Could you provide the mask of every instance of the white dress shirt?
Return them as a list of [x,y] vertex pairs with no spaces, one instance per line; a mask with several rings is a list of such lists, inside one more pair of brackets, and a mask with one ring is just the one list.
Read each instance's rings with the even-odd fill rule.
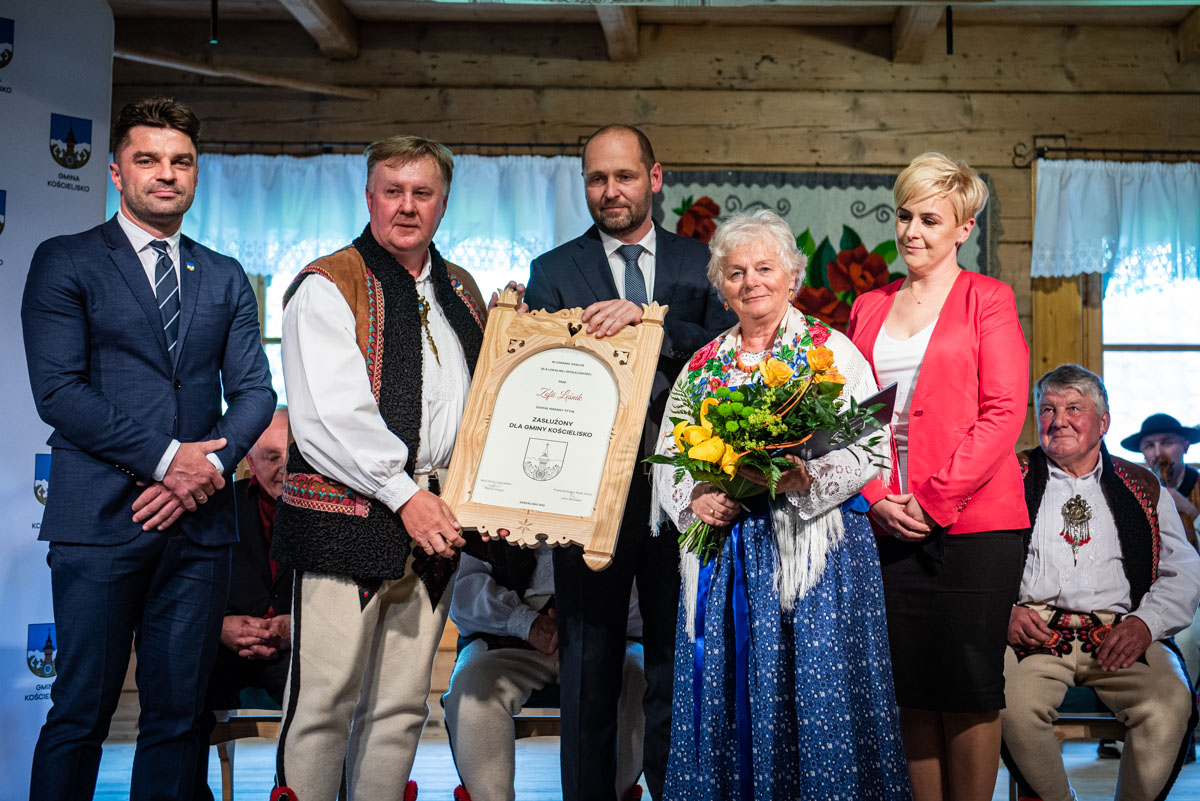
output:
[[[1200,600],[1200,557],[1186,540],[1178,512],[1168,492],[1160,492],[1157,507],[1161,539],[1157,578],[1134,610],[1131,606],[1130,586],[1125,575],[1116,526],[1099,484],[1103,461],[1091,472],[1076,479],[1049,462],[1049,480],[1035,522],[1019,594],[1020,603],[1041,603],[1076,612],[1109,611],[1135,615],[1146,624],[1154,640],[1168,637],[1191,624]],[[1062,506],[1077,493],[1093,511],[1089,524],[1091,540],[1079,547],[1077,565],[1070,545],[1063,536]]]
[[[644,249],[639,256],[638,264],[645,282],[647,300],[653,300],[654,292],[656,242],[656,228],[652,225],[649,231],[638,243]],[[625,260],[616,250],[626,243],[602,231],[599,231],[603,248],[608,260],[618,294],[623,299],[627,299],[625,288]]]
[[[552,549],[546,545],[535,549],[535,568],[528,587],[523,595],[502,586],[492,577],[490,565],[467,554],[462,554],[455,581],[455,588],[451,601],[449,616],[462,635],[488,634],[528,640],[529,631],[547,597],[554,594]],[[628,621],[628,637],[639,637],[643,634],[635,584],[632,588]]]
[[[180,297],[182,301],[182,289],[180,277],[180,244],[181,232],[178,230],[173,234],[160,240],[140,227],[123,214],[123,210],[118,210],[117,217],[118,223],[130,242],[145,272],[152,294],[156,294],[155,272],[158,258],[158,251],[151,247],[150,243],[157,240],[166,242],[168,254],[174,267],[177,284],[180,288]],[[162,480],[180,446],[180,442],[173,438],[156,466],[153,477],[156,482]],[[225,472],[223,465],[215,453],[208,453],[207,458],[221,474]]]
[[[396,512],[419,488],[405,469],[410,448],[387,427],[375,401],[356,337],[356,321],[350,308],[335,284],[318,275],[303,281],[284,310],[282,325],[282,358],[292,432],[300,452],[316,470],[366,496],[374,497]],[[434,295],[428,254],[416,288],[429,307],[428,323],[439,353],[436,359],[423,329],[419,328],[423,377],[419,448],[415,458],[415,472],[424,473],[448,466],[469,390],[469,374],[462,346]],[[384,342],[384,358],[397,358],[395,338]]]

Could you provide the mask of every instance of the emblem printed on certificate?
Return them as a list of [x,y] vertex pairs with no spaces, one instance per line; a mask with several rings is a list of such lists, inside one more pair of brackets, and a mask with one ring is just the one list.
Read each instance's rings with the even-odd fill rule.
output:
[[583,309],[517,314],[517,294],[507,290],[490,314],[443,496],[463,526],[521,546],[580,544],[584,549],[584,559],[595,570],[611,563],[630,479],[633,473],[663,331],[661,326],[667,309],[655,303],[643,306],[643,322],[600,340],[588,334],[580,319]]

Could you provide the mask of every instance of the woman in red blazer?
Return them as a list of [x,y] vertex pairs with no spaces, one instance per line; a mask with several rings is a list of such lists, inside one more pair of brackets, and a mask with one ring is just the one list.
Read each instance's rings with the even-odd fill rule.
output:
[[987,199],[986,187],[972,168],[938,154],[923,154],[899,175],[895,187],[897,243],[909,270],[906,278],[857,298],[851,313],[849,336],[872,365],[880,386],[898,382],[891,470],[864,488],[879,546],[901,728],[916,801],[991,799],[996,777],[1000,743],[999,709],[1003,707],[1003,659],[1009,613],[1016,599],[1024,560],[1022,534],[1029,524],[1015,448],[1024,423],[1028,389],[1028,349],[1018,321],[1013,292],[1005,283],[959,268],[956,255]]

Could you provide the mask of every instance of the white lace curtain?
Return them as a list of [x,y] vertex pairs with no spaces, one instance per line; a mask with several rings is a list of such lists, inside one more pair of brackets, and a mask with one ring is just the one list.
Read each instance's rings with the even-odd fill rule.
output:
[[[364,197],[365,159],[362,155],[324,155],[307,158],[285,156],[201,154],[196,200],[184,220],[183,233],[212,248],[238,259],[249,273],[289,277],[305,264],[348,243],[361,232],[368,220]],[[511,279],[524,280],[532,257],[582,233],[591,223],[584,200],[580,163],[577,157],[504,156],[492,157],[457,155],[449,205],[435,241],[445,257],[470,269],[485,293]],[[108,214],[114,214],[120,199],[109,183]]]
[[1090,273],[1104,274],[1108,285],[1158,289],[1177,281],[1200,278],[1197,255],[1200,244],[1200,163],[1132,163],[1074,160],[1039,160],[1032,265],[1033,277],[1062,277]]

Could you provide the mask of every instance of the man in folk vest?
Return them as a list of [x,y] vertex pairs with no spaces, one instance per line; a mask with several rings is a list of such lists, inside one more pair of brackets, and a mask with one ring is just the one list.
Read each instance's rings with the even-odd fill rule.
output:
[[1076,798],[1061,761],[1052,725],[1068,687],[1088,685],[1128,728],[1115,798],[1142,801],[1165,798],[1178,772],[1196,719],[1195,702],[1181,657],[1169,638],[1191,622],[1200,594],[1200,558],[1186,540],[1172,499],[1147,469],[1109,454],[1102,441],[1110,422],[1107,393],[1100,378],[1080,366],[1067,363],[1044,375],[1035,385],[1034,398],[1041,447],[1020,453],[1032,526],[1018,603],[1012,611],[1005,671],[1006,705],[1002,715],[1005,760],[1027,798],[1066,801]]
[[275,800],[326,801],[337,796],[344,769],[349,798],[389,799],[403,796],[426,715],[433,659],[444,625],[462,538],[459,523],[439,496],[440,476],[448,466],[482,339],[483,310],[476,284],[464,270],[444,260],[431,243],[447,206],[453,166],[451,153],[437,141],[397,135],[368,146],[366,197],[370,220],[363,233],[348,246],[305,267],[285,295],[282,347],[293,437],[273,542],[274,553],[296,569],[292,624],[292,658],[278,750]]

